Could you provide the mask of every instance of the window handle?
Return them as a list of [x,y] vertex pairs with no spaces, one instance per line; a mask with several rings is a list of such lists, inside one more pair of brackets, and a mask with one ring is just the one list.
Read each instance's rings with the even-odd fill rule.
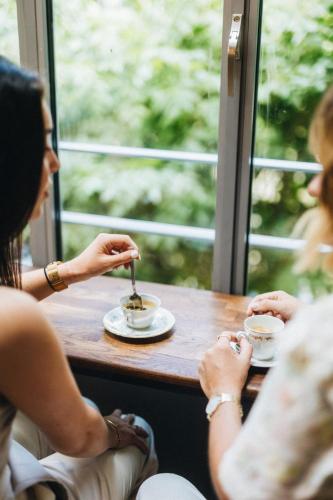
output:
[[232,19],[228,45],[228,96],[234,96],[234,83],[235,61],[240,60],[240,48],[241,38],[242,20],[243,14],[233,14]]

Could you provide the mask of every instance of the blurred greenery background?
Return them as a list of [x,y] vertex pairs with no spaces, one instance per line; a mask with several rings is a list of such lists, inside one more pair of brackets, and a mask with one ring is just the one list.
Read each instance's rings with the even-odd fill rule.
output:
[[[94,144],[155,148],[204,153],[217,153],[222,19],[223,2],[214,0],[54,0],[54,26],[59,130],[61,140]],[[295,0],[281,4],[279,0],[264,0],[257,111],[255,157],[305,161],[314,161],[307,148],[307,133],[313,111],[323,92],[333,80],[333,1]],[[163,160],[120,158],[97,154],[60,151],[62,165],[61,180],[62,205],[65,210],[208,228],[215,228],[216,166]],[[251,223],[251,233],[289,237],[298,217],[315,204],[305,189],[310,177],[301,172],[285,172],[263,169],[253,172]],[[209,289],[211,285],[212,245],[178,238],[139,234],[131,234],[140,245],[144,259],[137,269],[139,279]],[[302,296],[316,296],[331,290],[331,279],[318,273],[294,277],[292,252],[270,249],[249,248],[248,294],[280,288]],[[15,1],[0,0],[0,48],[3,53],[16,60],[15,21]],[[101,228],[63,223],[64,254],[68,259],[86,246]]]

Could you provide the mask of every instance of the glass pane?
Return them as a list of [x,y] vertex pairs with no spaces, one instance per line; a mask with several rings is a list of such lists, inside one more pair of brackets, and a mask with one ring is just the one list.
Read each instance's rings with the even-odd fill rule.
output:
[[[149,148],[197,153],[217,153],[222,22],[222,8],[220,0],[166,0],[162,2],[127,0],[108,1],[72,0],[54,0],[56,73],[57,77],[57,99],[60,140],[93,147],[96,152],[101,145],[129,147],[122,158],[109,155],[61,151],[61,191],[64,210],[165,223],[207,228],[214,228],[216,165],[201,161],[131,158],[131,147]],[[154,281],[189,284],[209,288],[212,262],[212,241],[196,243],[183,237],[142,235],[136,237],[141,242],[143,255],[151,255],[152,263],[138,266],[138,277]],[[64,227],[64,255],[69,256],[81,250],[87,234],[92,238],[100,229],[69,226]],[[204,266],[198,276],[197,266],[202,259]],[[167,255],[171,248],[175,256]]]
[[[333,74],[332,55],[333,41],[331,28],[333,20],[333,2],[328,0],[315,3],[309,0],[297,0],[284,4],[282,9],[279,0],[264,0],[256,128],[255,157],[264,158],[266,167],[273,164],[268,159],[288,160],[293,162],[296,170],[298,161],[315,162],[308,150],[307,139],[309,126],[314,109],[324,91],[332,81]],[[301,171],[288,172],[269,168],[255,169],[252,190],[251,233],[277,236],[285,238],[293,238],[293,229],[297,220],[307,210],[315,205],[315,200],[308,194],[306,187],[312,176]],[[294,254],[290,252],[266,249],[252,247],[249,254],[248,292],[251,294],[280,288],[299,295],[318,295],[330,287],[317,275],[308,275],[294,278],[293,270]]]
[[[211,284],[211,278],[207,271],[212,259],[212,247],[200,242],[155,235],[138,234],[126,231],[136,241],[140,248],[144,248],[142,264],[136,266],[136,270],[142,280],[198,288],[210,288]],[[91,227],[84,225],[62,223],[64,245],[66,249],[66,258],[70,258],[77,254],[78,250],[85,248],[92,240],[96,236],[97,232],[105,231],[105,228]],[[128,277],[128,271],[122,270],[117,270],[112,274],[118,277]]]
[[63,210],[83,212],[133,219],[208,228],[214,228],[215,212],[215,200],[211,193],[215,190],[216,171],[214,167],[203,164],[187,164],[175,162],[137,158],[126,159],[122,158],[114,158],[98,155],[91,155],[68,152],[60,152],[61,168]]
[[18,28],[17,21],[16,0],[0,0],[0,54],[6,57],[15,63],[19,64],[19,47]]

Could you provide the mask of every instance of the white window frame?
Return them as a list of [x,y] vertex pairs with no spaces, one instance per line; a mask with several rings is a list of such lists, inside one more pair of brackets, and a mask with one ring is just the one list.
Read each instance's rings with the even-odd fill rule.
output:
[[[46,87],[46,97],[49,101],[50,91],[49,51],[48,38],[47,11],[48,6],[46,0],[16,0],[17,8],[19,38],[20,58],[21,65],[25,67],[38,72],[44,80]],[[56,228],[55,219],[55,212],[54,208],[55,204],[54,193],[51,194],[50,198],[45,202],[42,215],[40,219],[30,223],[30,251],[33,265],[40,267],[45,265],[50,262],[56,260],[57,256]]]

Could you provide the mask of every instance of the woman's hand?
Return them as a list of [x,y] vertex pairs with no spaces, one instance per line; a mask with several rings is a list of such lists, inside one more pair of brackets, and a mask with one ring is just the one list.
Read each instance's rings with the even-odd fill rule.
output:
[[242,389],[245,383],[250,365],[252,351],[252,347],[246,339],[242,338],[240,342],[240,354],[236,354],[229,344],[230,340],[237,341],[234,333],[230,332],[223,332],[215,346],[206,352],[199,366],[199,371],[200,383],[205,395],[209,398],[222,392],[230,393],[236,396],[240,397]]
[[100,233],[95,239],[79,256],[63,264],[59,265],[59,273],[63,280],[68,284],[86,280],[112,270],[123,265],[129,264],[132,260],[140,258],[138,247],[130,237],[125,235]]
[[131,414],[123,415],[121,410],[117,409],[110,415],[106,417],[112,421],[117,427],[119,441],[115,430],[114,446],[112,448],[118,449],[133,445],[140,449],[143,453],[148,454],[148,448],[145,440],[148,436],[147,432],[141,427],[134,424],[135,416]]
[[302,304],[301,301],[283,291],[273,291],[256,296],[251,302],[248,307],[247,314],[250,316],[254,314],[270,314],[284,321],[288,321],[296,312]]

